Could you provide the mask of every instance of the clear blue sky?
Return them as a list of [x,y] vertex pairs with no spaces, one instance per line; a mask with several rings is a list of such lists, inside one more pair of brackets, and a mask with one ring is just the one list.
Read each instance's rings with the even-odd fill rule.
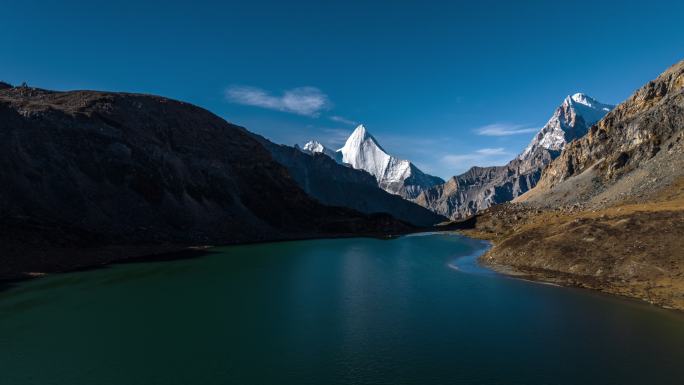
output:
[[[532,136],[528,130],[542,126],[565,96],[580,90],[606,103],[619,103],[647,81],[684,56],[684,1],[451,1],[293,1],[129,1],[45,1],[3,1],[0,26],[0,80],[54,89],[98,89],[152,93],[192,102],[280,143],[292,144],[315,138],[334,147],[354,128],[354,122],[363,122],[389,152],[415,161],[424,170],[446,178],[473,165],[503,164],[521,151]],[[477,129],[490,125],[523,133],[503,136],[480,136]]]

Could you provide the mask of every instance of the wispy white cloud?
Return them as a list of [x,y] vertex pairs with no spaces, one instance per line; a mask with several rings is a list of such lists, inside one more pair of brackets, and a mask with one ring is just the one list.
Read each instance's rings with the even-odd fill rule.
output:
[[358,122],[336,115],[332,115],[334,116],[330,116],[329,119],[335,122],[351,125],[358,125]]
[[502,155],[506,155],[510,154],[501,147],[497,147],[499,148],[483,148],[478,150],[477,149],[475,153],[482,156],[493,156]]
[[506,136],[533,133],[539,130],[539,128],[531,127],[523,125],[503,123],[495,123],[493,124],[487,125],[479,128],[474,131],[479,135],[488,136]]
[[263,89],[249,86],[230,86],[225,91],[225,96],[227,100],[234,103],[258,107],[313,117],[318,116],[322,110],[329,108],[330,104],[329,97],[316,87],[302,87],[286,90],[280,95],[275,95]]
[[485,148],[479,149],[473,152],[461,154],[450,154],[444,155],[441,159],[442,163],[457,170],[464,170],[472,166],[488,166],[504,164],[511,159],[514,154],[501,147],[496,148]]

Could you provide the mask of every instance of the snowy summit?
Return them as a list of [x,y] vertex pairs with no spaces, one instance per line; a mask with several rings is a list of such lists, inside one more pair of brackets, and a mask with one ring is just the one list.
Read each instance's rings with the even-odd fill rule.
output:
[[560,152],[566,144],[586,134],[589,127],[597,122],[611,110],[615,107],[613,106],[599,102],[587,95],[582,93],[576,93],[571,96],[567,96],[548,121],[533,139],[528,146],[520,156],[520,160],[525,160],[534,155],[538,148],[556,152]]
[[348,138],[343,147],[334,152],[328,149],[317,141],[311,141],[305,144],[303,148],[306,152],[315,153],[323,153],[340,162],[347,164],[356,169],[365,170],[376,178],[379,186],[390,193],[396,194],[408,199],[414,199],[424,190],[438,184],[444,183],[442,179],[424,173],[409,161],[400,159],[390,155],[383,149],[377,141],[366,129],[363,125],[359,125]]

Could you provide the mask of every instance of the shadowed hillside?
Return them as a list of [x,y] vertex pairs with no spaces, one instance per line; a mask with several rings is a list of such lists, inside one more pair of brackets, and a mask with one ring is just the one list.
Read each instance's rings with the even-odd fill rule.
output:
[[6,86],[0,92],[0,209],[0,278],[15,277],[24,273],[60,270],[192,245],[219,244],[355,234],[380,234],[407,231],[409,226],[386,215],[366,215],[350,209],[325,206],[312,199],[298,187],[285,168],[273,160],[268,151],[244,130],[196,106],[156,96],[88,91],[55,92],[32,88]]

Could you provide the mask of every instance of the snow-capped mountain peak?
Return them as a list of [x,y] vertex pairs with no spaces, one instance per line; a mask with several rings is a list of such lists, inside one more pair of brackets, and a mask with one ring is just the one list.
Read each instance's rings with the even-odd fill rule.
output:
[[598,110],[608,112],[615,106],[604,104],[599,102],[587,95],[583,93],[576,93],[571,96],[567,97],[574,102],[578,104],[581,104],[587,107]]
[[583,93],[576,93],[574,94],[566,97],[566,100],[585,105],[591,107],[595,102],[595,101]]
[[363,143],[368,142],[367,146],[373,145],[381,151],[386,154],[384,150],[373,136],[365,127],[363,124],[359,124],[348,138],[344,146],[337,151],[344,153],[350,151],[354,148],[359,148],[357,147],[363,146]]
[[339,163],[342,163],[342,159],[337,152],[325,146],[319,142],[314,140],[312,140],[306,143],[305,143],[301,150],[303,152],[311,154],[321,153],[330,157]]
[[390,193],[397,194],[409,199],[414,199],[422,191],[437,184],[443,183],[442,179],[425,174],[409,161],[400,159],[390,155],[383,149],[373,135],[362,124],[357,126],[347,139],[343,147],[332,154],[325,147],[314,141],[307,143],[303,148],[308,152],[321,152],[340,162],[357,169],[365,170],[376,178],[379,186]]
[[520,156],[521,160],[532,157],[537,149],[542,149],[555,152],[560,151],[564,148],[565,144],[586,134],[589,127],[597,122],[611,110],[614,106],[599,102],[584,93],[576,93],[566,97],[562,103],[555,111],[549,120],[532,140],[528,146]]
[[359,137],[365,139],[366,139],[367,135],[369,135],[368,132],[363,124],[359,124],[352,133],[349,138]]
[[[373,136],[367,131],[363,125],[359,125],[347,139],[344,146],[336,152],[342,153],[342,162],[349,164],[354,168],[366,170],[375,177],[380,182],[386,178],[387,169],[392,159],[392,157],[383,150],[379,145]],[[405,177],[411,176],[406,164],[402,165],[401,170],[395,170],[393,177],[401,178],[406,171],[410,174]],[[396,161],[393,163],[401,163]],[[398,173],[403,175],[395,175]]]
[[309,151],[311,152],[320,153],[325,151],[326,147],[321,144],[320,142],[313,140],[312,140],[308,142],[303,146],[303,150]]

